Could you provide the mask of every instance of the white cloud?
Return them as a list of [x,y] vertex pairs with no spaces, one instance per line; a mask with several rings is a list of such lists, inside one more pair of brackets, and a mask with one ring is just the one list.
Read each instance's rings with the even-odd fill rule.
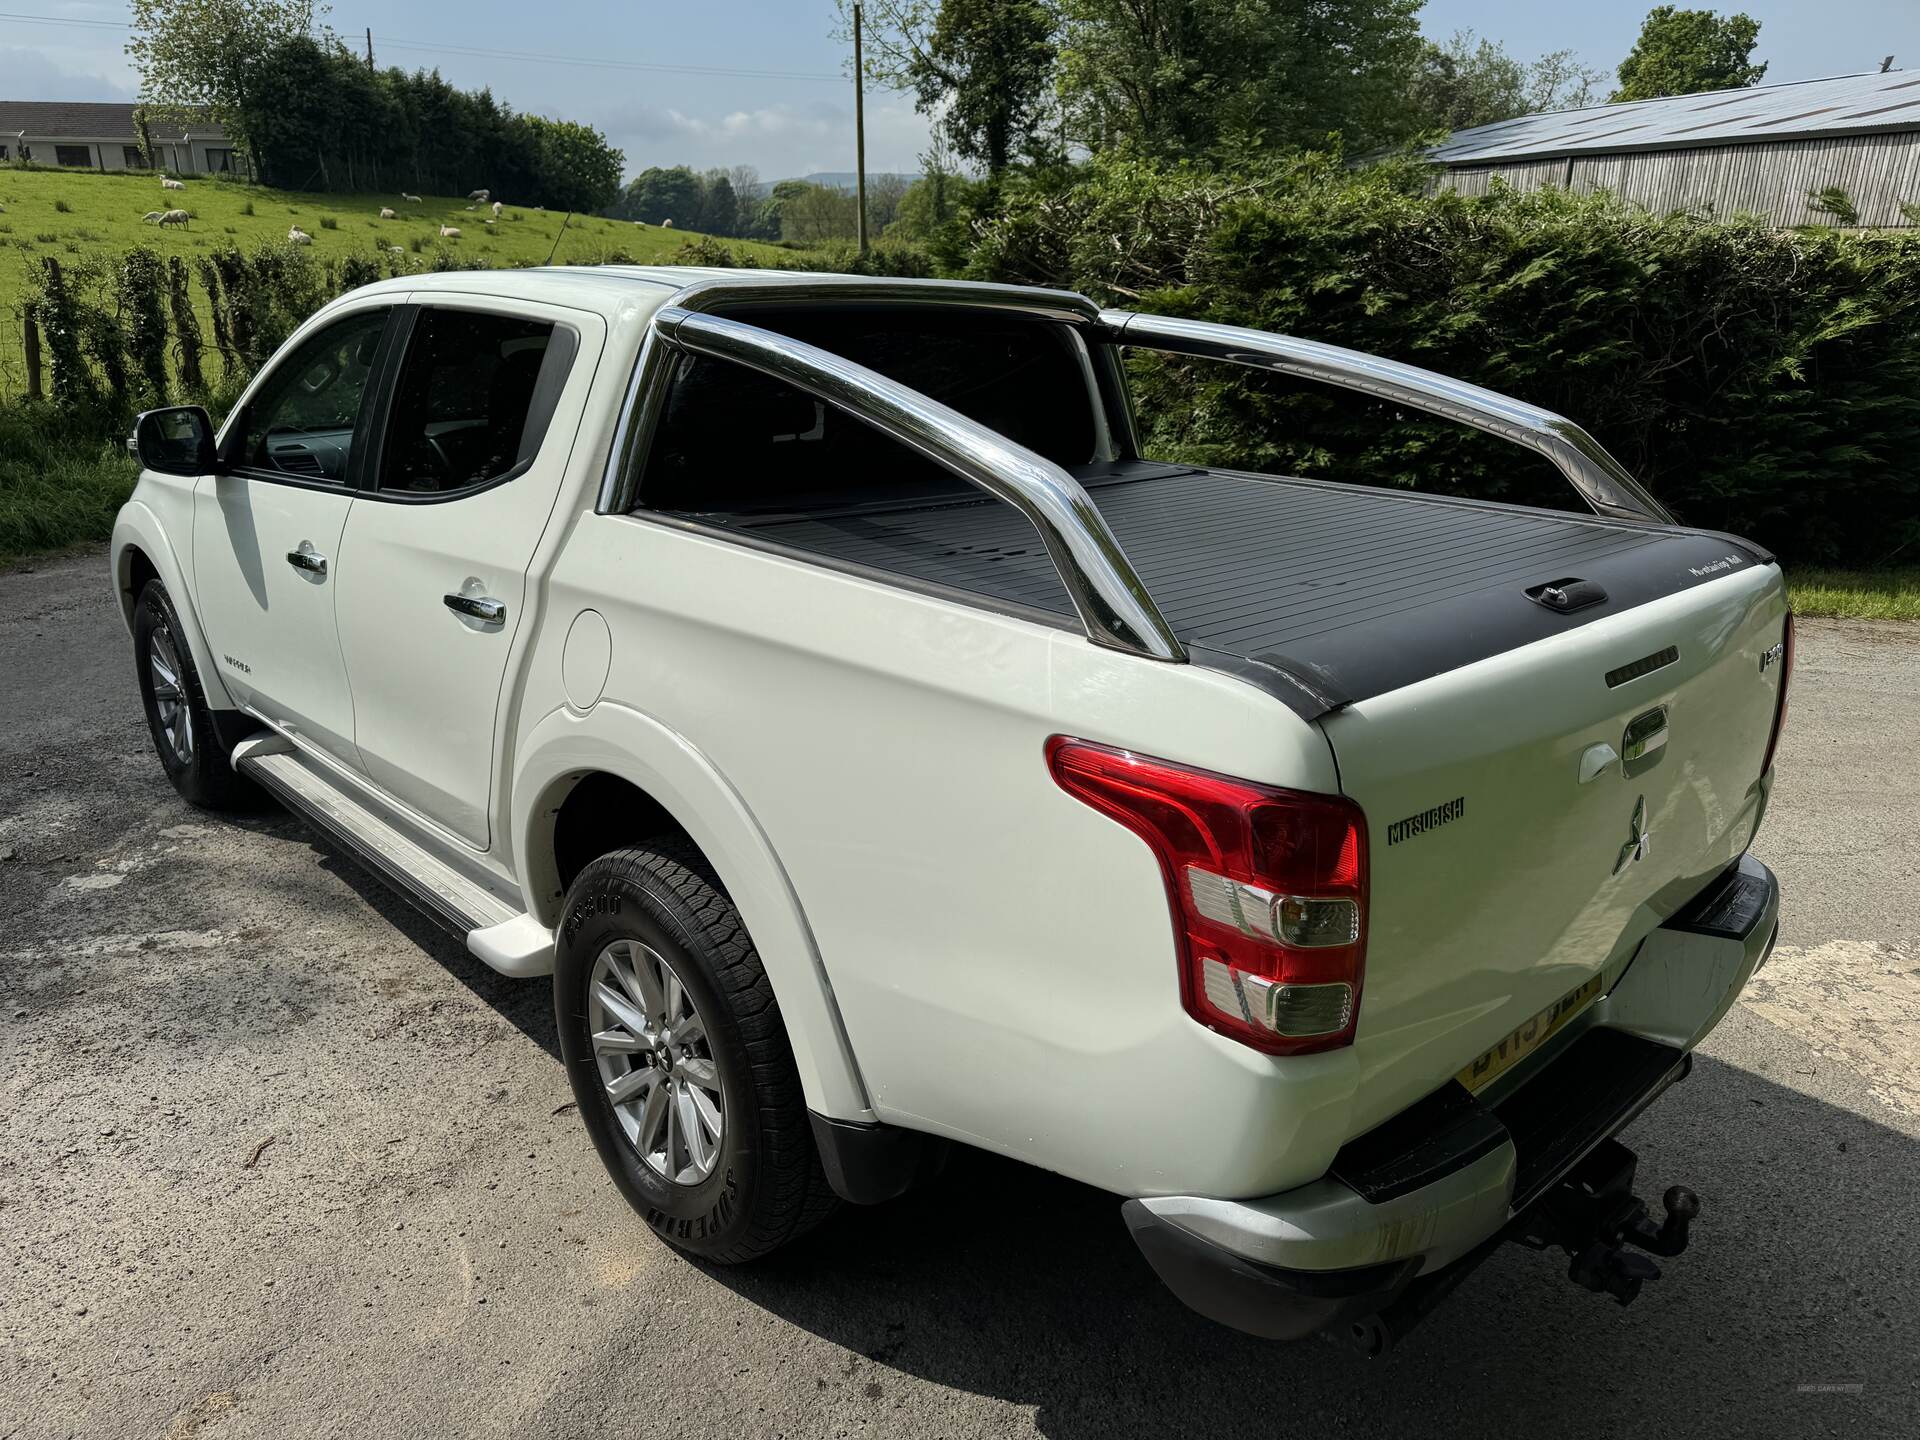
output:
[[[685,164],[697,169],[751,163],[769,180],[854,168],[854,134],[852,106],[828,102],[784,103],[713,114],[629,100],[586,116],[625,152],[629,176],[652,166]],[[915,171],[928,142],[927,120],[902,103],[882,101],[866,108],[866,159],[870,171]]]
[[120,57],[82,51],[0,46],[0,96],[14,100],[78,101],[131,100],[135,92],[124,62]]

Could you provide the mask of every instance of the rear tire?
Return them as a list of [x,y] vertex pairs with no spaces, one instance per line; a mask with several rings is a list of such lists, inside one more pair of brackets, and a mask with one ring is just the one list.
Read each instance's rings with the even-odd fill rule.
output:
[[147,582],[136,602],[132,621],[137,677],[148,724],[158,757],[175,789],[188,802],[202,808],[222,811],[258,808],[263,798],[259,789],[232,769],[230,748],[221,741],[176,610],[163,583],[158,578]]
[[568,892],[556,939],[555,1003],[561,1048],[581,1116],[616,1186],[657,1235],[676,1248],[718,1264],[742,1263],[770,1253],[825,1219],[838,1206],[820,1165],[791,1048],[764,969],[736,909],[703,858],[684,842],[665,840],[603,856],[584,868]]

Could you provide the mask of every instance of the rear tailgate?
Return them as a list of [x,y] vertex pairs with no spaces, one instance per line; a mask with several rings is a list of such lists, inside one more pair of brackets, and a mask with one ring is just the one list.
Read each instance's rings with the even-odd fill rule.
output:
[[[1539,1014],[1630,957],[1638,942],[1748,846],[1765,800],[1760,777],[1784,667],[1763,656],[1782,639],[1787,605],[1780,571],[1763,563],[1595,620],[1555,636],[1360,701],[1323,718],[1345,789],[1368,815],[1371,874],[1366,970],[1356,1047],[1362,1070],[1354,1128],[1362,1131],[1425,1095]],[[1632,759],[1628,727],[1654,736],[1645,755]]]

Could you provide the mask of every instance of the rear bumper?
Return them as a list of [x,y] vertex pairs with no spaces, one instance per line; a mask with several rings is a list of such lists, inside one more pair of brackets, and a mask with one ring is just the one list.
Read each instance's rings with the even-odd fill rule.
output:
[[1328,1176],[1283,1194],[1248,1201],[1175,1196],[1128,1200],[1122,1208],[1129,1229],[1162,1280],[1191,1308],[1242,1331],[1276,1339],[1299,1338],[1386,1309],[1418,1279],[1475,1262],[1492,1242],[1599,1144],[1618,1132],[1690,1068],[1689,1052],[1718,1022],[1771,951],[1778,929],[1779,886],[1764,864],[1746,855],[1644,942],[1619,982],[1517,1077],[1475,1097],[1455,1081],[1343,1148]]

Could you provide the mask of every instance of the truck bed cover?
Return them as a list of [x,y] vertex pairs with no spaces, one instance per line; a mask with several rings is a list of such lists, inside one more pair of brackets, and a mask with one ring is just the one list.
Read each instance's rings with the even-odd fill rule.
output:
[[[1727,536],[1590,516],[1332,483],[1133,462],[1084,468],[1078,475],[1177,635],[1194,650],[1256,662],[1296,677],[1332,707],[1357,701],[1555,634],[1770,558]],[[729,517],[726,528],[840,563],[981,595],[1019,609],[1070,618],[1073,610],[1037,535],[1018,513],[988,497],[956,496],[792,514]],[[1531,587],[1577,577],[1602,586],[1606,599],[1570,613],[1556,612],[1526,595]]]

